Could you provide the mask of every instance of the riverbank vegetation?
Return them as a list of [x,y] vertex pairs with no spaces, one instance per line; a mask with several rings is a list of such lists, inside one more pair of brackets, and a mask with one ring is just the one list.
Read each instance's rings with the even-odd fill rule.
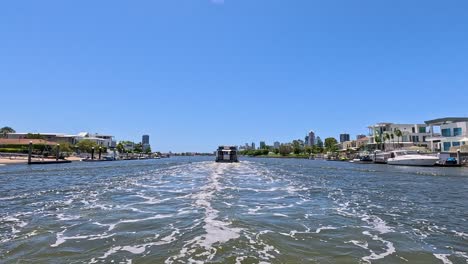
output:
[[260,149],[250,149],[242,150],[238,153],[241,155],[256,157],[267,157],[290,158],[308,158],[315,155],[319,155],[329,153],[333,153],[337,152],[339,148],[337,140],[334,138],[326,138],[324,144],[318,145],[309,146],[305,144],[303,140],[294,140],[290,143],[281,144],[276,148],[272,146],[264,146]]

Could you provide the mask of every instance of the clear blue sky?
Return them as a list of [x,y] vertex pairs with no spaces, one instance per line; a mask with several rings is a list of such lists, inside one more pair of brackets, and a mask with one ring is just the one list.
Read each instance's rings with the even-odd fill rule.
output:
[[119,139],[139,140],[142,133],[150,133],[153,149],[165,151],[211,151],[219,144],[236,144],[264,140],[268,143],[303,138],[308,130],[312,129],[323,138],[345,132],[353,135],[367,132],[366,126],[380,121],[410,123],[447,116],[468,116],[468,1],[396,0],[389,1],[361,0],[357,1],[341,0],[314,1],[310,0],[231,0],[85,1],[3,1],[0,6],[0,126],[8,125],[20,132],[57,132],[76,133],[82,131],[112,133]]

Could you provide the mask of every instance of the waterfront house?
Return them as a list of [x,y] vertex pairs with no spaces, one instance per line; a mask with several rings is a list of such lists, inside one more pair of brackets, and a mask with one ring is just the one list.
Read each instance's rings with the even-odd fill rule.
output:
[[6,136],[7,139],[14,139],[18,140],[27,139],[32,135],[34,136],[38,136],[42,139],[49,142],[60,143],[58,144],[68,143],[74,145],[83,140],[89,140],[94,142],[100,146],[111,148],[116,146],[116,142],[112,135],[94,134],[86,132],[83,132],[76,135],[73,135],[61,133],[44,133],[8,133]]
[[[461,145],[462,146],[468,145],[468,118],[464,117],[448,117],[425,121],[426,125],[430,127],[430,137],[426,138],[430,145],[430,149],[435,152],[453,152],[457,149],[461,149]],[[436,132],[440,130],[440,133]]]
[[[428,131],[428,126],[425,124],[406,124],[384,123],[378,123],[368,127],[369,131],[369,144],[376,146],[379,142],[376,142],[376,137],[381,137],[382,141],[385,145],[385,149],[388,150],[393,149],[397,147],[396,143],[399,141],[399,147],[403,147],[420,146],[428,148],[430,143],[427,140],[431,135],[430,131]],[[386,134],[393,135],[393,139],[387,139],[383,136]],[[397,137],[396,134],[397,130],[401,131],[402,135],[401,137]]]

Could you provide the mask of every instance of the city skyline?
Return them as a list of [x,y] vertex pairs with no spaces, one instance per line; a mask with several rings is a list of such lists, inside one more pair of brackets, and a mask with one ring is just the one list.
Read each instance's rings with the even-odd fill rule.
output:
[[332,136],[336,138],[345,130],[351,135],[367,133],[367,126],[381,121],[412,124],[433,118],[468,115],[468,92],[468,48],[466,0],[442,4],[438,1],[404,1],[378,2],[367,0],[358,5],[345,1],[314,2],[303,0],[286,4],[280,1],[194,1],[164,0],[137,4],[104,0],[99,2],[83,1],[79,3],[42,1],[4,2],[0,9],[0,32],[3,40],[0,44],[0,81],[2,104],[0,126],[9,126],[20,132],[68,132],[93,131],[113,134],[117,139],[138,141],[143,134],[150,134],[152,150],[180,152],[188,151],[211,152],[219,145],[266,140],[284,142],[303,138],[311,127],[322,139]]

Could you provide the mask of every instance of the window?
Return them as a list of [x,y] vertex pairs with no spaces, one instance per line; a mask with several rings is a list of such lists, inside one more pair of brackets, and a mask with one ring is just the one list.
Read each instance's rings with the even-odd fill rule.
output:
[[453,135],[456,136],[461,136],[462,134],[462,128],[454,128],[453,131]]
[[460,142],[452,142],[452,146],[457,147],[455,146],[460,146]]
[[441,130],[442,136],[446,137],[450,137],[451,136],[451,132],[450,128],[445,128],[447,129],[443,129]]
[[412,127],[412,133],[415,133],[415,129],[416,128]]
[[451,143],[449,142],[444,142],[443,145],[443,151],[449,151],[451,146]]
[[426,127],[419,127],[419,133],[426,133]]

